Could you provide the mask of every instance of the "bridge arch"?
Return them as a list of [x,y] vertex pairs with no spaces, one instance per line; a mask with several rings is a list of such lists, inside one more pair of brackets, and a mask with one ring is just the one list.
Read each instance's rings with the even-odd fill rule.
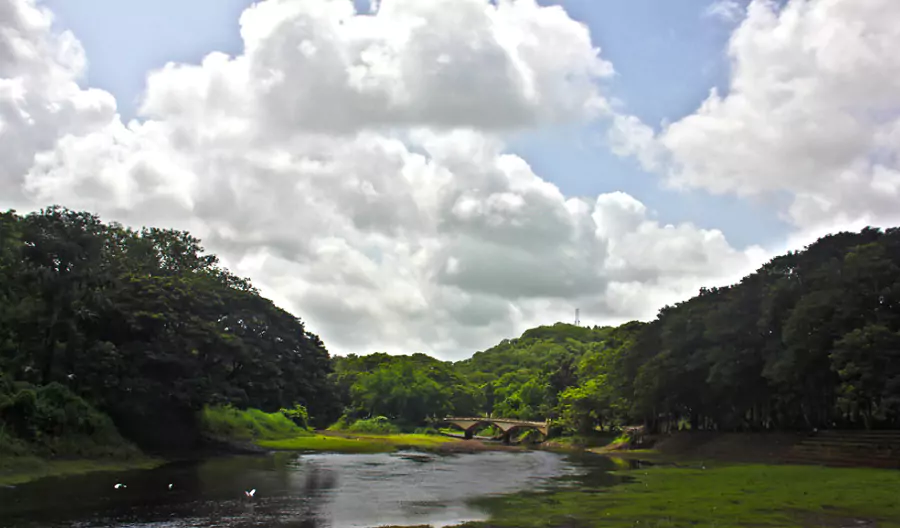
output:
[[[480,428],[487,426],[494,426],[495,424],[487,420],[475,419],[470,420],[466,419],[467,420],[444,420],[443,422],[456,427],[464,433],[466,439],[470,439],[474,436],[474,432]],[[502,427],[497,426],[503,432],[505,432]]]
[[543,435],[546,440],[548,435],[545,429],[534,425],[528,424],[523,425],[514,425],[505,431],[505,435],[511,436],[514,432],[526,430],[530,430],[537,431]]
[[492,425],[498,428],[503,434],[503,439],[504,443],[509,443],[511,435],[514,431],[524,429],[531,429],[536,430],[542,434],[546,439],[549,434],[549,421],[536,422],[512,419],[498,418],[472,417],[447,417],[440,421],[457,427],[463,431],[466,439],[471,439],[476,429],[481,426]]

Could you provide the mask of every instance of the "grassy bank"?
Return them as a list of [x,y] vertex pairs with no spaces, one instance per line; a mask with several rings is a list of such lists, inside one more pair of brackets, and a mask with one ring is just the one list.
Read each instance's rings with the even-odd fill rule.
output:
[[404,448],[425,449],[439,449],[461,441],[457,439],[431,434],[405,434],[384,419],[361,420],[348,424],[342,424],[322,433],[314,433],[298,425],[281,413],[266,413],[255,409],[241,410],[230,407],[211,407],[204,410],[202,420],[204,431],[210,435],[235,441],[249,442],[266,449],[293,451],[313,451],[347,453],[366,453],[389,452]]
[[26,456],[4,458],[0,463],[0,486],[16,485],[47,477],[63,476],[106,471],[122,471],[136,469],[150,469],[158,466],[166,461],[147,457],[136,457],[128,459],[94,460],[85,459],[73,460],[49,460],[37,457]]
[[[152,468],[161,464],[164,460],[147,457],[132,445],[121,438],[108,418],[83,404],[84,410],[80,414],[90,418],[91,434],[87,436],[76,429],[59,436],[41,435],[42,442],[27,442],[0,431],[0,485],[14,485],[50,476],[58,476],[100,471],[118,471],[132,469]],[[206,407],[200,417],[204,434],[237,444],[305,437],[312,438],[313,434],[303,427],[298,425],[282,412],[267,413],[254,409],[240,410],[229,406],[219,407]],[[70,399],[81,405],[81,400]],[[81,424],[85,419],[75,422]]]
[[359,434],[355,435],[349,434],[329,433],[325,434],[306,435],[287,439],[256,441],[259,446],[266,448],[280,450],[315,451],[350,453],[365,453],[388,452],[409,448],[431,450],[437,450],[446,449],[463,441],[443,436],[419,434],[391,434],[387,435]]
[[255,409],[242,410],[229,406],[205,407],[201,415],[201,423],[204,433],[217,437],[241,441],[279,440],[289,438],[313,435],[306,428],[297,424],[286,416],[282,412],[268,413]]
[[719,527],[780,526],[836,526],[847,525],[900,527],[900,504],[897,500],[897,492],[900,488],[900,472],[874,469],[840,469],[806,466],[734,465],[708,468],[698,467],[687,468],[657,467],[616,472],[624,482],[609,488],[584,487],[547,493],[525,493],[479,501],[492,515],[488,523],[470,523],[469,527],[506,527],[537,528],[563,526],[715,526]]
[[599,433],[591,435],[581,435],[559,436],[543,442],[542,447],[555,450],[571,450],[602,449],[606,450],[617,449],[624,443],[628,442],[628,437],[615,433]]

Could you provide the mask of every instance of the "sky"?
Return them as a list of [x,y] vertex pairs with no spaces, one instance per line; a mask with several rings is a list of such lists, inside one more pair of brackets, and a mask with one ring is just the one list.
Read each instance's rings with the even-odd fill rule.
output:
[[900,45],[900,4],[892,0],[684,0],[680,2],[592,0],[384,0],[375,3],[345,0],[217,0],[130,2],[115,0],[0,0],[0,208],[26,212],[54,203],[95,212],[106,220],[191,230],[236,273],[250,278],[264,294],[303,319],[334,353],[430,353],[445,359],[460,359],[537,325],[573,320],[576,307],[587,325],[652,319],[662,306],[694,296],[700,287],[730,284],[776,255],[838,230],[898,224],[900,182],[900,59],[891,51]]

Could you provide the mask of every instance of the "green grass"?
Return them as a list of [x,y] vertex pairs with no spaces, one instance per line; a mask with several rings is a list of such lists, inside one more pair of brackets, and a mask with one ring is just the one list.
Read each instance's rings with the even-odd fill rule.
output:
[[296,424],[280,412],[268,413],[255,409],[242,410],[229,406],[205,407],[201,416],[203,430],[215,436],[247,441],[260,440],[279,440],[312,434]]
[[405,447],[431,447],[460,442],[460,440],[443,436],[426,434],[393,434],[389,435],[353,435],[361,440],[377,441],[390,443],[394,445]]
[[598,448],[606,446],[617,440],[612,433],[597,433],[588,435],[573,435],[556,437],[548,440],[547,445],[552,448],[565,449],[581,449]]
[[46,477],[80,474],[92,472],[113,471],[121,471],[133,469],[149,469],[160,465],[165,461],[142,456],[119,460],[48,460],[37,457],[26,456],[0,459],[0,486],[15,485]]
[[874,469],[841,469],[806,466],[733,465],[706,469],[658,467],[616,472],[633,480],[608,488],[585,488],[544,493],[525,493],[479,501],[492,513],[488,523],[473,523],[469,526],[485,526],[531,528],[558,526],[704,526],[731,527],[849,525],[852,521],[836,522],[848,519],[877,520],[880,527],[900,527],[900,503],[897,499],[900,488],[900,472]]
[[439,436],[423,434],[365,435],[342,436],[318,434],[279,440],[268,440],[258,441],[257,444],[264,448],[281,450],[316,451],[351,453],[366,453],[389,452],[404,448],[434,449],[449,443],[460,442],[455,439]]
[[257,444],[266,448],[280,450],[317,451],[349,453],[366,453],[389,452],[395,450],[395,446],[386,443],[365,441],[334,436],[316,435],[312,436],[305,436],[281,440],[258,441]]

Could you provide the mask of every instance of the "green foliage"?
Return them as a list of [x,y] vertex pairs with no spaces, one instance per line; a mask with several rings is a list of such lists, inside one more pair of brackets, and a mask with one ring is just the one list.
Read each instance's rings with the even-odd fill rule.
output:
[[390,356],[386,354],[375,354],[362,357],[351,355],[344,358],[336,358],[333,379],[341,394],[343,403],[347,409],[345,422],[381,416],[403,426],[423,425],[430,419],[441,418],[449,414],[471,414],[478,411],[479,395],[476,388],[454,369],[452,364],[440,361],[423,354],[408,356]]
[[121,437],[110,419],[67,388],[57,383],[36,387],[26,383],[11,383],[4,378],[0,378],[0,453],[15,456],[35,454],[43,456],[75,456],[90,457],[113,456],[133,456],[138,452]]
[[291,409],[282,408],[280,411],[284,416],[291,420],[294,424],[303,429],[309,429],[309,415],[305,406],[297,404]]
[[356,420],[356,421],[342,429],[343,431],[356,433],[377,434],[396,434],[400,433],[400,428],[394,425],[384,416],[378,416],[373,418]]
[[0,458],[24,457],[30,454],[30,448],[25,442],[13,436],[3,429],[0,429]]
[[231,406],[205,407],[202,412],[202,421],[203,429],[208,433],[215,436],[226,438],[245,440],[277,440],[296,437],[309,434],[306,428],[300,426],[282,412],[268,413],[255,409],[240,410]]
[[440,431],[432,427],[419,427],[414,429],[413,434],[420,435],[439,435]]
[[[136,231],[114,224],[104,224],[95,215],[54,207],[20,217],[14,212],[0,213],[0,370],[13,380],[30,383],[37,390],[57,382],[112,418],[122,434],[148,448],[190,448],[200,435],[197,417],[203,406],[228,404],[272,412],[299,404],[309,410],[308,422],[321,425],[331,422],[340,412],[329,377],[332,368],[329,354],[317,336],[308,332],[300,320],[263,297],[246,281],[220,267],[215,256],[204,253],[199,241],[186,232],[148,228]],[[9,419],[21,420],[36,401],[27,392],[18,395]],[[43,428],[43,424],[5,424],[28,436],[25,428]]]
[[626,418],[643,422],[652,430],[687,426],[693,429],[742,430],[853,427],[900,427],[900,410],[897,406],[900,389],[900,372],[896,367],[900,342],[900,230],[866,229],[859,233],[841,233],[822,238],[803,251],[776,258],[732,287],[703,289],[697,297],[660,311],[659,317],[638,334],[613,374],[622,381],[611,393],[631,403]]
[[[475,353],[470,359],[457,363],[456,367],[475,384],[484,398],[483,413],[495,416],[528,420],[563,419],[569,427],[592,429],[600,419],[598,415],[579,424],[570,409],[575,399],[575,393],[566,391],[575,388],[579,380],[580,364],[588,354],[596,354],[615,342],[614,337],[617,329],[606,327],[588,328],[559,323],[552,326],[535,328],[527,331],[519,339],[505,340],[487,351]],[[588,414],[600,408],[591,401]]]

